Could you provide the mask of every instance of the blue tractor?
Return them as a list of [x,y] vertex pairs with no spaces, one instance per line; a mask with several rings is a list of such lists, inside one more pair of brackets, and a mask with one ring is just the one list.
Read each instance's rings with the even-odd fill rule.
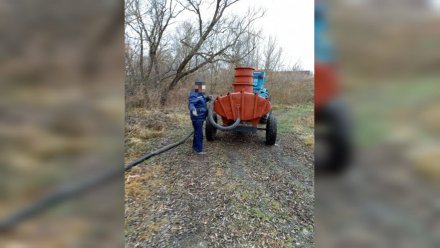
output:
[[315,120],[315,164],[316,172],[341,172],[350,165],[350,161],[352,152],[352,143],[351,122],[348,107],[341,97],[342,88],[338,69],[335,65],[336,60],[332,44],[329,37],[328,32],[329,25],[327,15],[328,7],[323,1],[315,1],[315,78],[314,82]]
[[[259,95],[261,97],[268,99],[269,101],[271,100],[270,97],[271,97],[268,89],[264,87],[266,75],[267,74],[263,71],[257,71],[253,72],[253,93],[255,93]],[[260,123],[266,123],[267,119],[270,117],[271,113],[271,110],[270,112],[266,114],[267,115],[260,119]]]
[[258,94],[261,97],[265,98],[269,98],[270,96],[269,92],[267,88],[264,88],[266,73],[263,71],[255,71],[253,74],[253,92]]

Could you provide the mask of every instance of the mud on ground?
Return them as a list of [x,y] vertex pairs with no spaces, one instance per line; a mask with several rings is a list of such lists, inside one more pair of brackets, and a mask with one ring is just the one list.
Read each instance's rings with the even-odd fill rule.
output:
[[[313,127],[309,120],[313,113],[313,105],[278,109],[273,113],[279,119],[279,132],[276,146],[264,146],[264,130],[255,134],[245,133],[217,132],[217,141],[204,143],[207,155],[203,156],[194,155],[191,148],[192,139],[175,149],[156,157],[137,167],[126,175],[125,223],[126,227],[126,246],[131,247],[300,247],[312,247],[314,234],[313,217],[314,202],[313,165]],[[143,139],[135,136],[146,132],[143,127],[146,121],[152,118],[145,115],[156,114],[146,111],[134,111],[127,114],[126,161],[130,161],[148,150],[172,142],[191,130],[189,120],[184,113],[171,112],[158,114],[167,124],[158,135]]]

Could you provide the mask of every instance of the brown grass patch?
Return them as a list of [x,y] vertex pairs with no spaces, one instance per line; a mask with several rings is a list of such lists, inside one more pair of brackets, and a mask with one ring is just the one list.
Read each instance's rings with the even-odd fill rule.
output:
[[295,119],[294,118],[293,125],[296,127],[303,127],[314,128],[314,115],[312,114],[309,115],[305,117],[302,117],[302,116]]
[[162,180],[158,177],[162,173],[163,169],[162,165],[149,165],[146,169],[141,171],[141,169],[137,168],[133,169],[129,174],[125,176],[125,191],[126,197],[136,201],[144,201],[150,195],[151,191],[154,191],[158,186],[162,184]]
[[306,136],[305,136],[302,138],[304,142],[307,146],[312,148],[313,150],[314,148],[314,135],[308,135]]
[[430,144],[432,145],[419,146],[410,151],[409,156],[412,162],[414,163],[416,172],[425,178],[426,178],[438,183],[440,178],[440,166],[438,166],[438,162],[440,159],[440,144]]
[[276,104],[287,105],[291,105],[303,103],[314,102],[314,90],[313,79],[310,80],[299,82],[273,82],[268,85],[272,98],[271,97],[272,102]]

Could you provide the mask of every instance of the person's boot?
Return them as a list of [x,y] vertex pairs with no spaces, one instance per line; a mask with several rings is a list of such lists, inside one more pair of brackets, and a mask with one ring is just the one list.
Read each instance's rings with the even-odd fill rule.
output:
[[193,152],[197,155],[204,155],[207,153],[203,151],[199,152],[195,151]]

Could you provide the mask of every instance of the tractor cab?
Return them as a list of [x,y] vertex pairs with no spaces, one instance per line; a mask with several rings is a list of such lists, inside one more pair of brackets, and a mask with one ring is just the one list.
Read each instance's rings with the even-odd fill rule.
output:
[[257,93],[260,97],[267,98],[270,100],[270,95],[268,89],[264,87],[266,75],[267,74],[263,71],[256,71],[254,72],[253,73],[253,93]]

